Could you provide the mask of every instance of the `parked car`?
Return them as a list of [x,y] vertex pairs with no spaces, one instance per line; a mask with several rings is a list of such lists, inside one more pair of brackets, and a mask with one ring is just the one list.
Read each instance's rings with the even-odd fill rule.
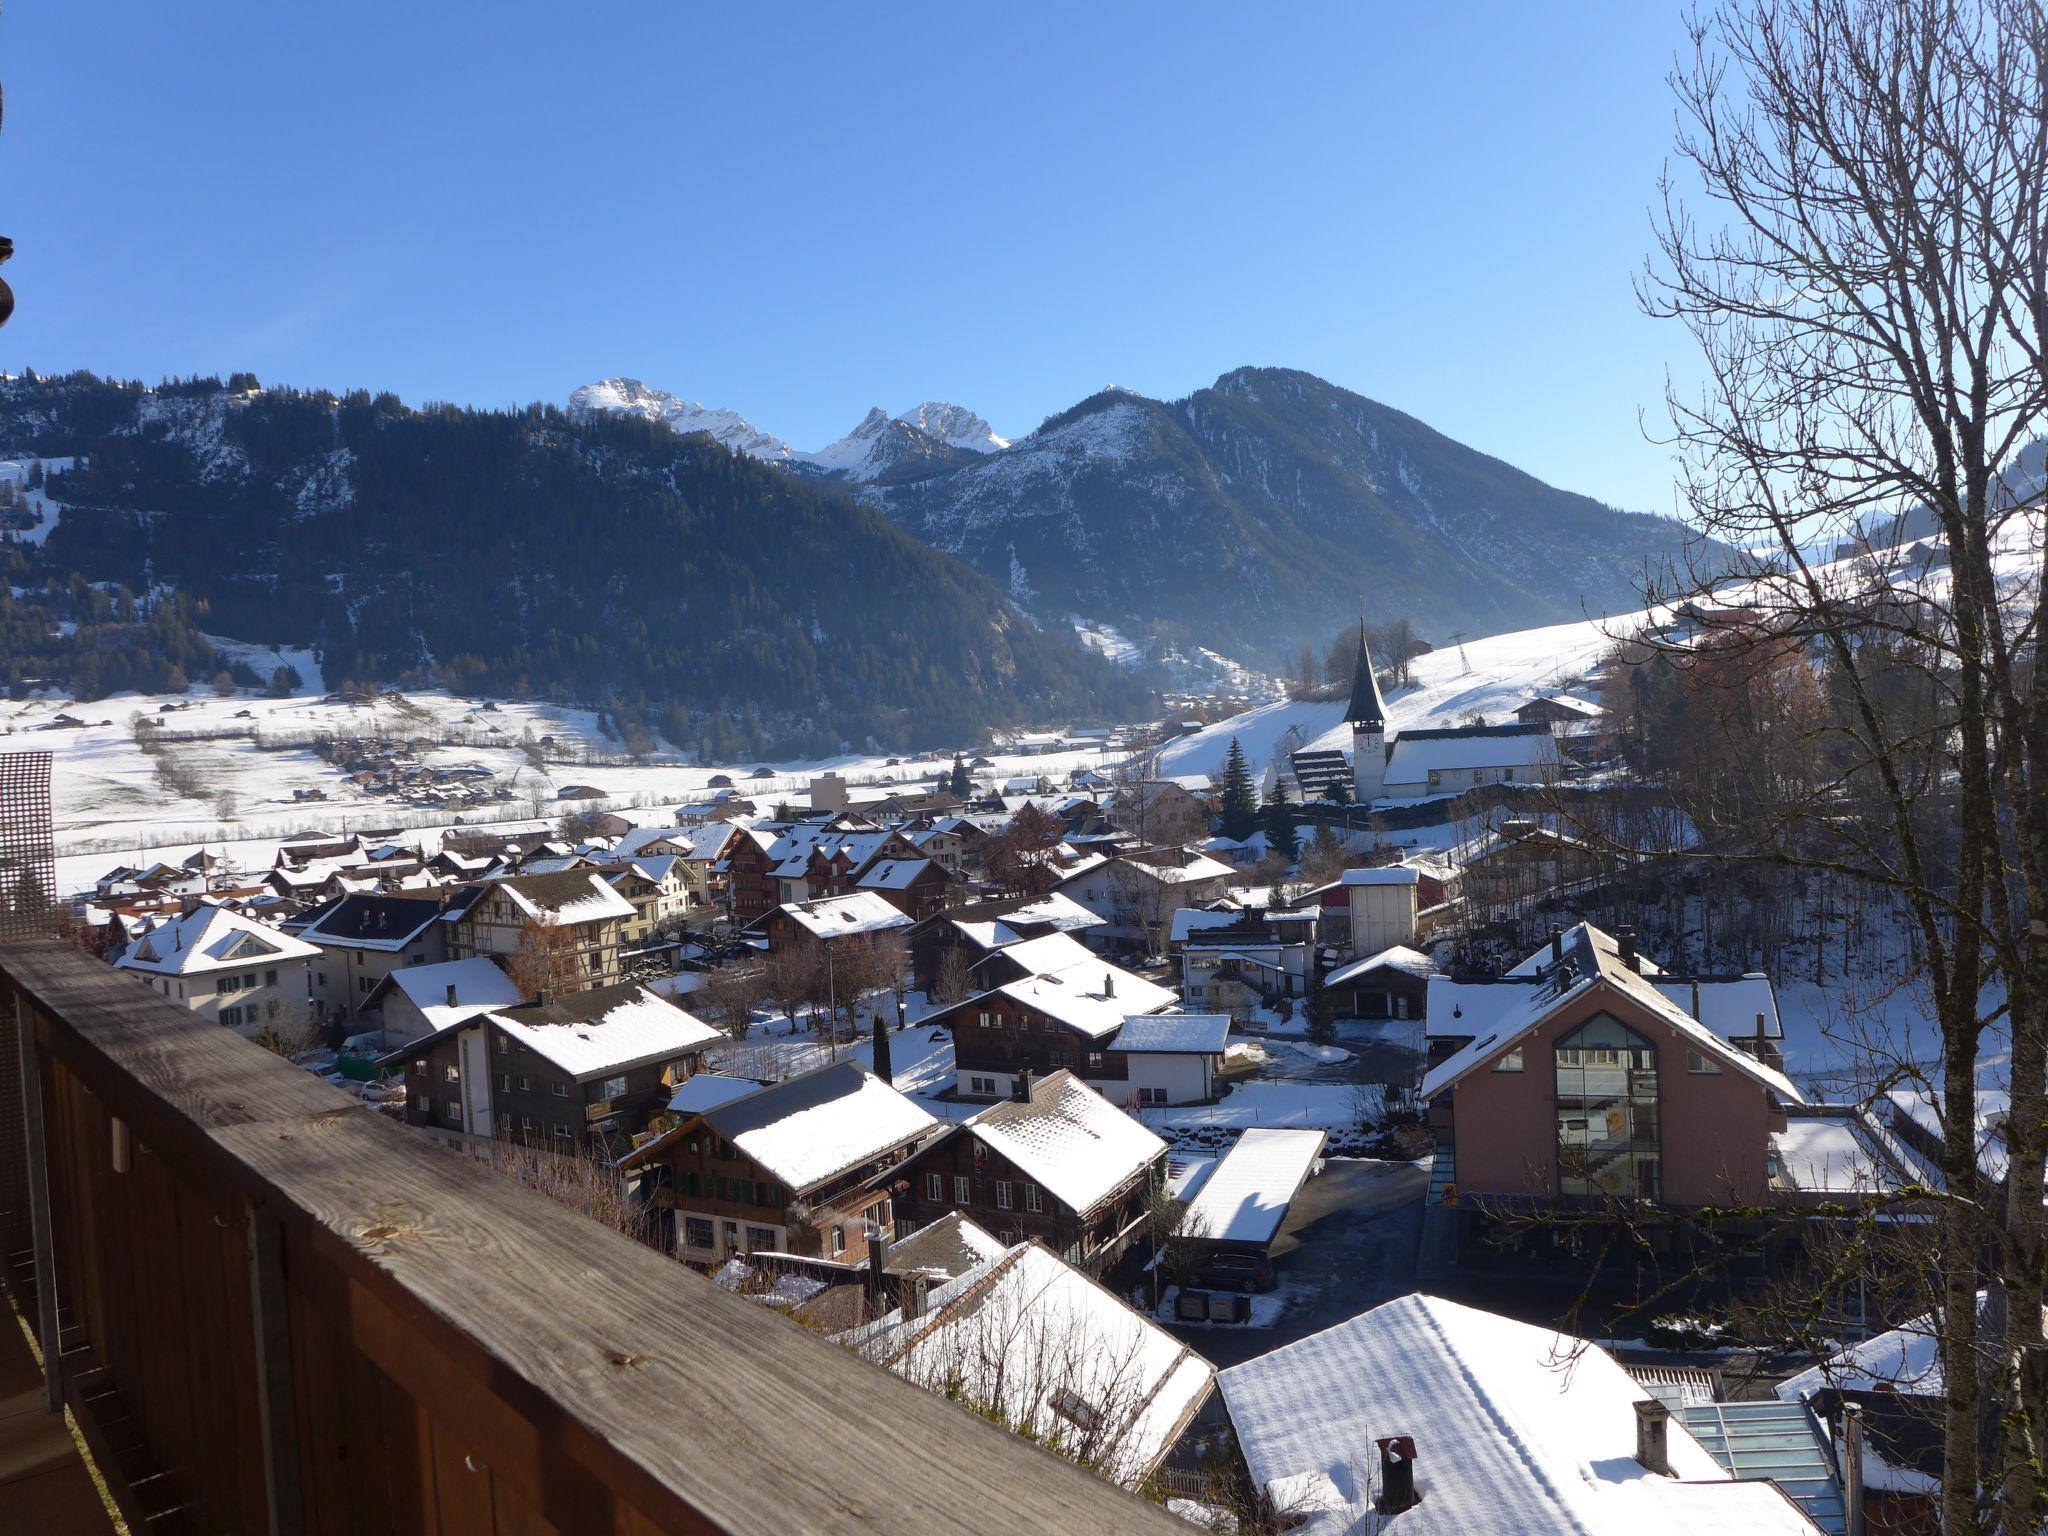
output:
[[1220,1250],[1206,1256],[1197,1262],[1190,1277],[1190,1288],[1249,1292],[1272,1290],[1278,1281],[1272,1261],[1265,1254],[1236,1250]]

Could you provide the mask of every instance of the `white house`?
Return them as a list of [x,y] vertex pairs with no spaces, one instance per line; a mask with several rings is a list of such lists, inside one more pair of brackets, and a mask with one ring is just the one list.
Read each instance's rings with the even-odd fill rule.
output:
[[1191,848],[1133,849],[1098,859],[1085,859],[1057,886],[1059,891],[1096,915],[1101,922],[1088,935],[1090,942],[1108,945],[1131,944],[1164,948],[1175,910],[1207,905],[1225,896],[1234,873],[1232,867]]
[[309,1022],[313,1007],[310,994],[311,966],[322,952],[311,944],[217,906],[201,905],[146,930],[115,963],[115,967],[135,974],[167,998],[253,1039],[267,1028],[294,1030]]
[[[1214,1098],[1232,1021],[1226,1014],[1159,1014],[1128,1017],[1106,1046],[1110,1058],[1122,1057],[1126,1092],[1142,1106],[1200,1103]],[[1096,1085],[1114,1096],[1118,1090],[1114,1083],[1104,1082]]]

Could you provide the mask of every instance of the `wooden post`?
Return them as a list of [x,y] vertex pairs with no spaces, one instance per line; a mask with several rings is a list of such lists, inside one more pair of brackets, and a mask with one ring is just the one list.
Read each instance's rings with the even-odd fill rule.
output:
[[282,1232],[276,1217],[254,1203],[248,1207],[246,1225],[252,1308],[251,1312],[269,1532],[274,1536],[300,1536],[305,1527],[297,1440],[291,1346],[283,1270]]
[[60,1412],[63,1400],[58,1353],[57,1297],[52,1213],[39,1058],[34,1018],[19,991],[13,998],[21,1085],[37,1311],[37,1333],[41,1349],[46,1413]]

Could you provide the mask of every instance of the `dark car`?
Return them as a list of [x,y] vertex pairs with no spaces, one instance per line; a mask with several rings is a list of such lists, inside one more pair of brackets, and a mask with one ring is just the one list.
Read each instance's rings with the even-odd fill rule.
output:
[[1278,1281],[1271,1259],[1258,1253],[1226,1250],[1209,1254],[1195,1264],[1189,1283],[1192,1288],[1249,1292],[1272,1290]]
[[765,780],[772,779],[776,776],[773,770],[766,768],[757,768],[748,776],[754,780]]

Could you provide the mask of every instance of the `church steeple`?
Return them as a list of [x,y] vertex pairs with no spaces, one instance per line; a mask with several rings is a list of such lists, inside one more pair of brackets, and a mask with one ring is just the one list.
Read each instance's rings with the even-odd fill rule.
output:
[[1386,713],[1365,635],[1365,624],[1361,616],[1353,685],[1346,720],[1350,727],[1353,744],[1353,802],[1369,806],[1383,791],[1387,752],[1385,740]]
[[1385,723],[1385,706],[1377,682],[1365,635],[1365,627],[1361,620],[1353,684],[1346,722],[1354,726],[1368,726],[1376,730],[1383,730]]

